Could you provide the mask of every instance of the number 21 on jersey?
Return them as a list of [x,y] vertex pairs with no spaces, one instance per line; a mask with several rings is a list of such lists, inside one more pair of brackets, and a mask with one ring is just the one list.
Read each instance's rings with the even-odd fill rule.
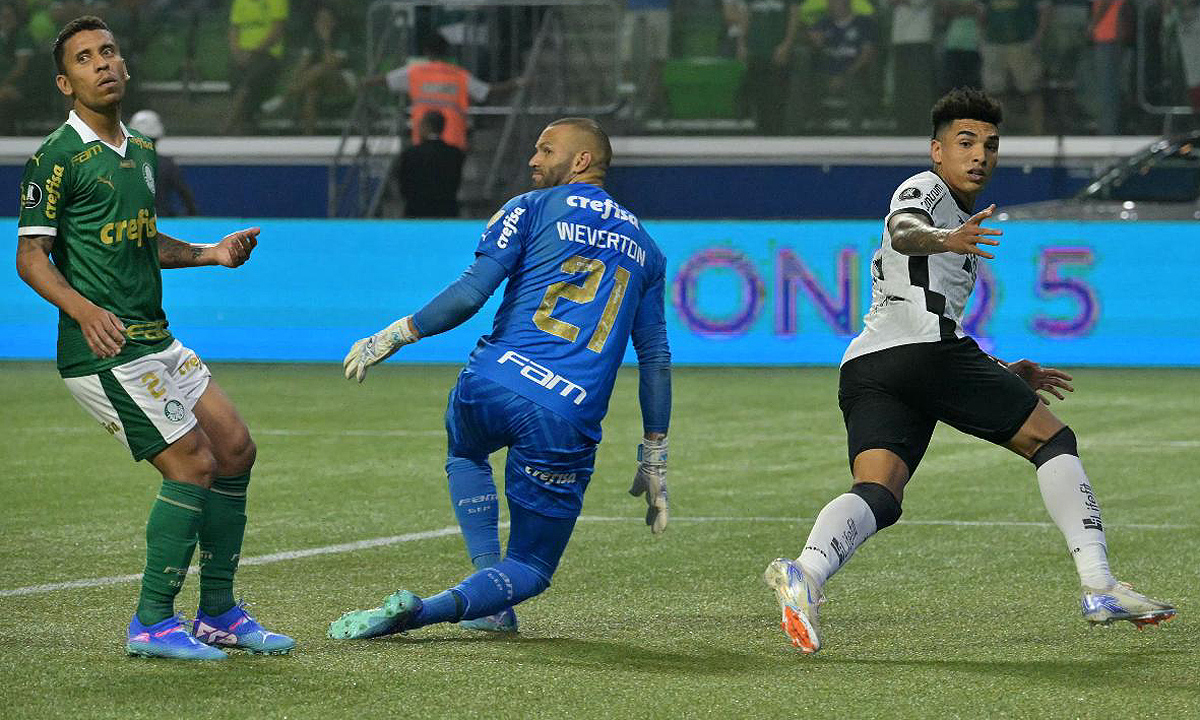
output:
[[[606,268],[604,261],[576,255],[566,260],[561,266],[561,271],[570,275],[585,274],[582,286],[566,281],[555,282],[548,287],[538,309],[533,316],[533,322],[540,330],[574,343],[582,330],[578,326],[552,316],[559,298],[579,304],[594,302]],[[618,265],[613,276],[613,287],[608,295],[603,312],[587,345],[587,349],[597,353],[602,351],[615,322],[631,277],[630,271]]]

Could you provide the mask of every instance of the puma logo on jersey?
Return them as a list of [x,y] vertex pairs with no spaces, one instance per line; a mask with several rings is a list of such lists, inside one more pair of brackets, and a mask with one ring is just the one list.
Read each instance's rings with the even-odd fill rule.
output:
[[113,182],[109,177],[103,176],[97,176],[96,180],[100,183],[107,185],[115,192],[115,186]]

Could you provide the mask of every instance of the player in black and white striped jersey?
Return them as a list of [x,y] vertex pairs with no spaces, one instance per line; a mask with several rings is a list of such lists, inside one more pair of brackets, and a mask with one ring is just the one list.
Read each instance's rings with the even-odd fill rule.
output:
[[1044,391],[1062,400],[1062,391],[1073,391],[1068,374],[1024,359],[1008,364],[984,353],[962,329],[962,314],[975,282],[977,261],[994,258],[984,247],[999,245],[1000,230],[983,226],[996,206],[974,213],[974,203],[996,167],[1002,110],[994,100],[980,91],[962,88],[949,93],[932,108],[931,170],[912,176],[894,192],[881,244],[872,261],[872,303],[861,334],[850,343],[842,362],[838,399],[846,424],[853,483],[849,491],[828,503],[817,517],[800,557],[793,561],[781,557],[770,564],[764,576],[781,605],[783,627],[795,646],[810,654],[822,647],[817,615],[825,583],[868,537],[899,520],[904,488],[918,467],[938,421],[1013,451],[1034,464],[1044,504],[1068,543],[1083,589],[1083,617],[1100,625],[1127,619],[1140,627],[1174,617],[1174,607],[1139,594],[1112,576],[1098,503],[1079,459],[1075,434],[1047,408],[1048,400],[1036,393]]

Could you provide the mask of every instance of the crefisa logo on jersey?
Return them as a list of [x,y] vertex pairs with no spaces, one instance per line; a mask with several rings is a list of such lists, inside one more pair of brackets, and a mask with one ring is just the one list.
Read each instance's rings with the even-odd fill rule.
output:
[[153,170],[148,163],[143,163],[143,176],[147,186],[151,193],[156,193],[154,174]]
[[525,208],[519,206],[513,208],[504,218],[502,222],[502,228],[500,236],[497,240],[497,247],[503,249],[507,247],[509,238],[517,232],[517,224],[521,217],[525,212]]
[[22,195],[22,206],[26,209],[32,209],[38,207],[41,203],[43,196],[42,188],[35,182],[28,182]]

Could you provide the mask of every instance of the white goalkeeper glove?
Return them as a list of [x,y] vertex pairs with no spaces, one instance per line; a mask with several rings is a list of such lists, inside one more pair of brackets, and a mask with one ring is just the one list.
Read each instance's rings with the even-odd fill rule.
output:
[[664,531],[669,519],[669,499],[666,481],[666,468],[668,443],[665,437],[660,440],[645,440],[638,446],[638,468],[629,493],[634,496],[645,494],[647,504],[646,523],[655,535],[660,534]]
[[411,316],[404,316],[375,334],[356,341],[343,361],[346,379],[356,379],[360,384],[365,377],[369,367],[386,359],[396,352],[400,347],[415,342],[419,339],[411,325]]

